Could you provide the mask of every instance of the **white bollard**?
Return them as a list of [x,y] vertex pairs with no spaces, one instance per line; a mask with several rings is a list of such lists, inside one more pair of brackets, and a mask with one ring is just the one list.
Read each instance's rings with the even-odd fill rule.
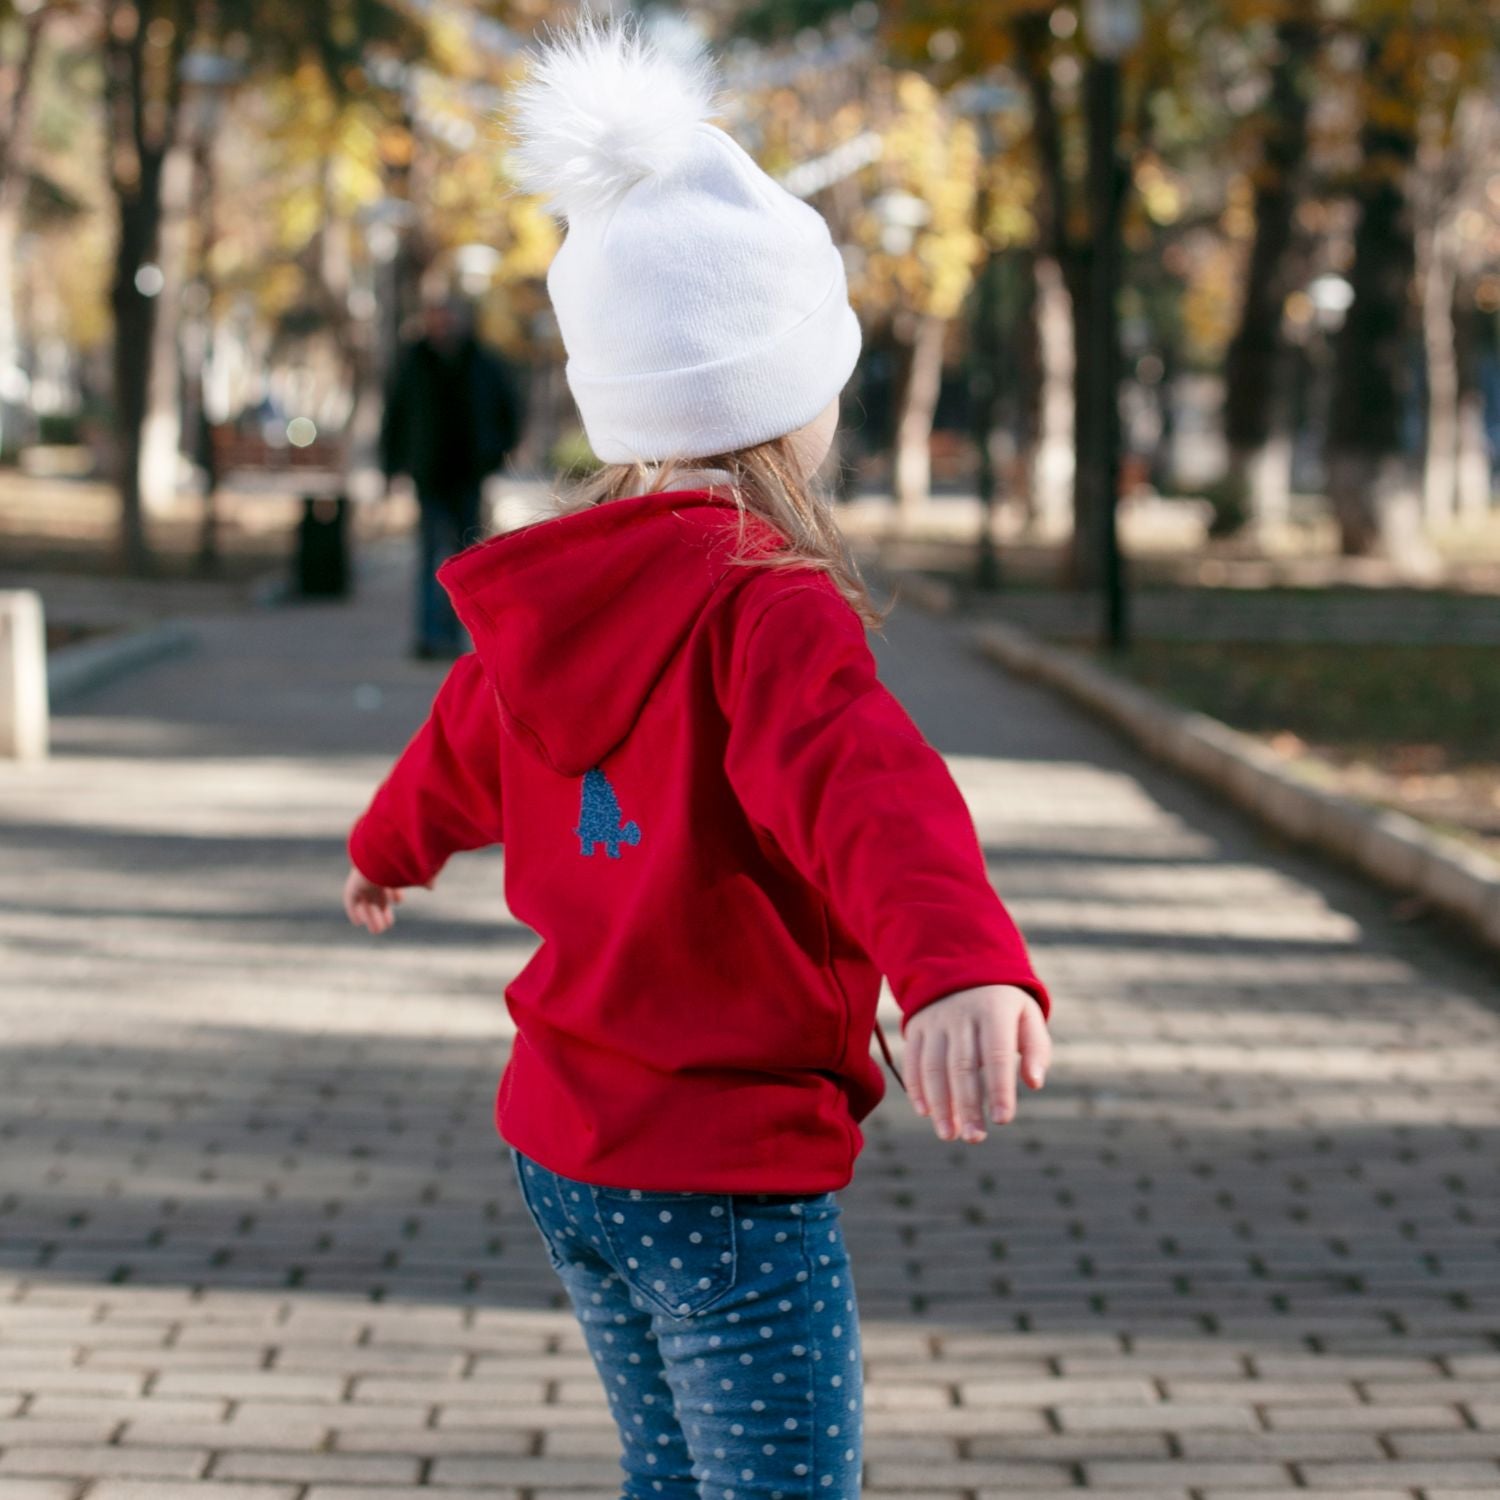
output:
[[48,751],[48,698],[44,618],[40,596],[33,590],[0,591],[0,759],[37,760],[45,758]]

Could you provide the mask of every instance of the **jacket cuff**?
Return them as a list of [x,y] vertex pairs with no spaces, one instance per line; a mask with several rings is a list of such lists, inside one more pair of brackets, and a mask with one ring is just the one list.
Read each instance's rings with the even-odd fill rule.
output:
[[983,968],[924,975],[920,983],[909,986],[896,999],[902,1014],[900,1033],[904,1038],[910,1019],[927,1006],[961,991],[978,987],[1004,985],[1019,988],[1031,994],[1038,1002],[1045,1020],[1050,1021],[1052,1006],[1049,991],[1029,967],[1017,967],[1013,961],[1010,965],[998,964]]
[[389,888],[401,888],[426,884],[428,877],[416,875],[404,868],[383,849],[378,835],[381,830],[369,813],[357,820],[347,839],[347,852],[352,864],[363,876],[374,884]]

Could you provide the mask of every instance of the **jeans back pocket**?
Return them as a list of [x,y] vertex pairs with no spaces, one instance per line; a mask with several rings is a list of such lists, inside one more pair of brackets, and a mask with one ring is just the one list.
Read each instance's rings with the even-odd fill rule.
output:
[[735,1287],[737,1272],[733,1198],[730,1193],[670,1192],[593,1187],[595,1207],[618,1274],[645,1303],[673,1317],[686,1317],[706,1310]]

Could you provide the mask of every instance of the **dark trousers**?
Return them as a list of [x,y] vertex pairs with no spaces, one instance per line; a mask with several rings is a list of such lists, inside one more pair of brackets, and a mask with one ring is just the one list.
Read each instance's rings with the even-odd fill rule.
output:
[[454,494],[438,494],[428,491],[419,491],[420,519],[415,644],[436,650],[457,651],[462,648],[462,629],[446,594],[434,575],[438,567],[455,553],[481,539],[481,490],[477,483]]

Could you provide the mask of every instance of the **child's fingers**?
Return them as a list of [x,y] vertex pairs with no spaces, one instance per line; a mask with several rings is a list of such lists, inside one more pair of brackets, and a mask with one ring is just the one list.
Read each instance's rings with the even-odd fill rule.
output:
[[1051,1036],[1039,1006],[1027,1005],[1022,1012],[1018,1029],[1023,1075],[1030,1088],[1039,1089],[1043,1086],[1052,1055]]
[[985,1138],[984,1099],[984,1076],[978,1030],[972,1018],[965,1015],[957,1018],[948,1040],[950,1090],[953,1103],[953,1120],[956,1132],[966,1140],[977,1141]]
[[929,1106],[923,1089],[921,1071],[922,1033],[920,1029],[907,1036],[905,1052],[905,1079],[911,1104],[917,1114],[925,1116],[929,1113]]
[[350,904],[350,920],[373,934],[378,935],[388,930],[394,924],[394,913],[378,898],[366,894],[354,898]]
[[935,1028],[924,1032],[920,1065],[922,1087],[936,1131],[942,1139],[951,1139],[953,1131],[947,1060],[947,1039],[943,1030]]
[[1016,1081],[1018,1057],[1015,1029],[1001,1015],[987,1009],[981,1027],[985,1075],[991,1119],[998,1124],[1008,1123],[1016,1114]]

